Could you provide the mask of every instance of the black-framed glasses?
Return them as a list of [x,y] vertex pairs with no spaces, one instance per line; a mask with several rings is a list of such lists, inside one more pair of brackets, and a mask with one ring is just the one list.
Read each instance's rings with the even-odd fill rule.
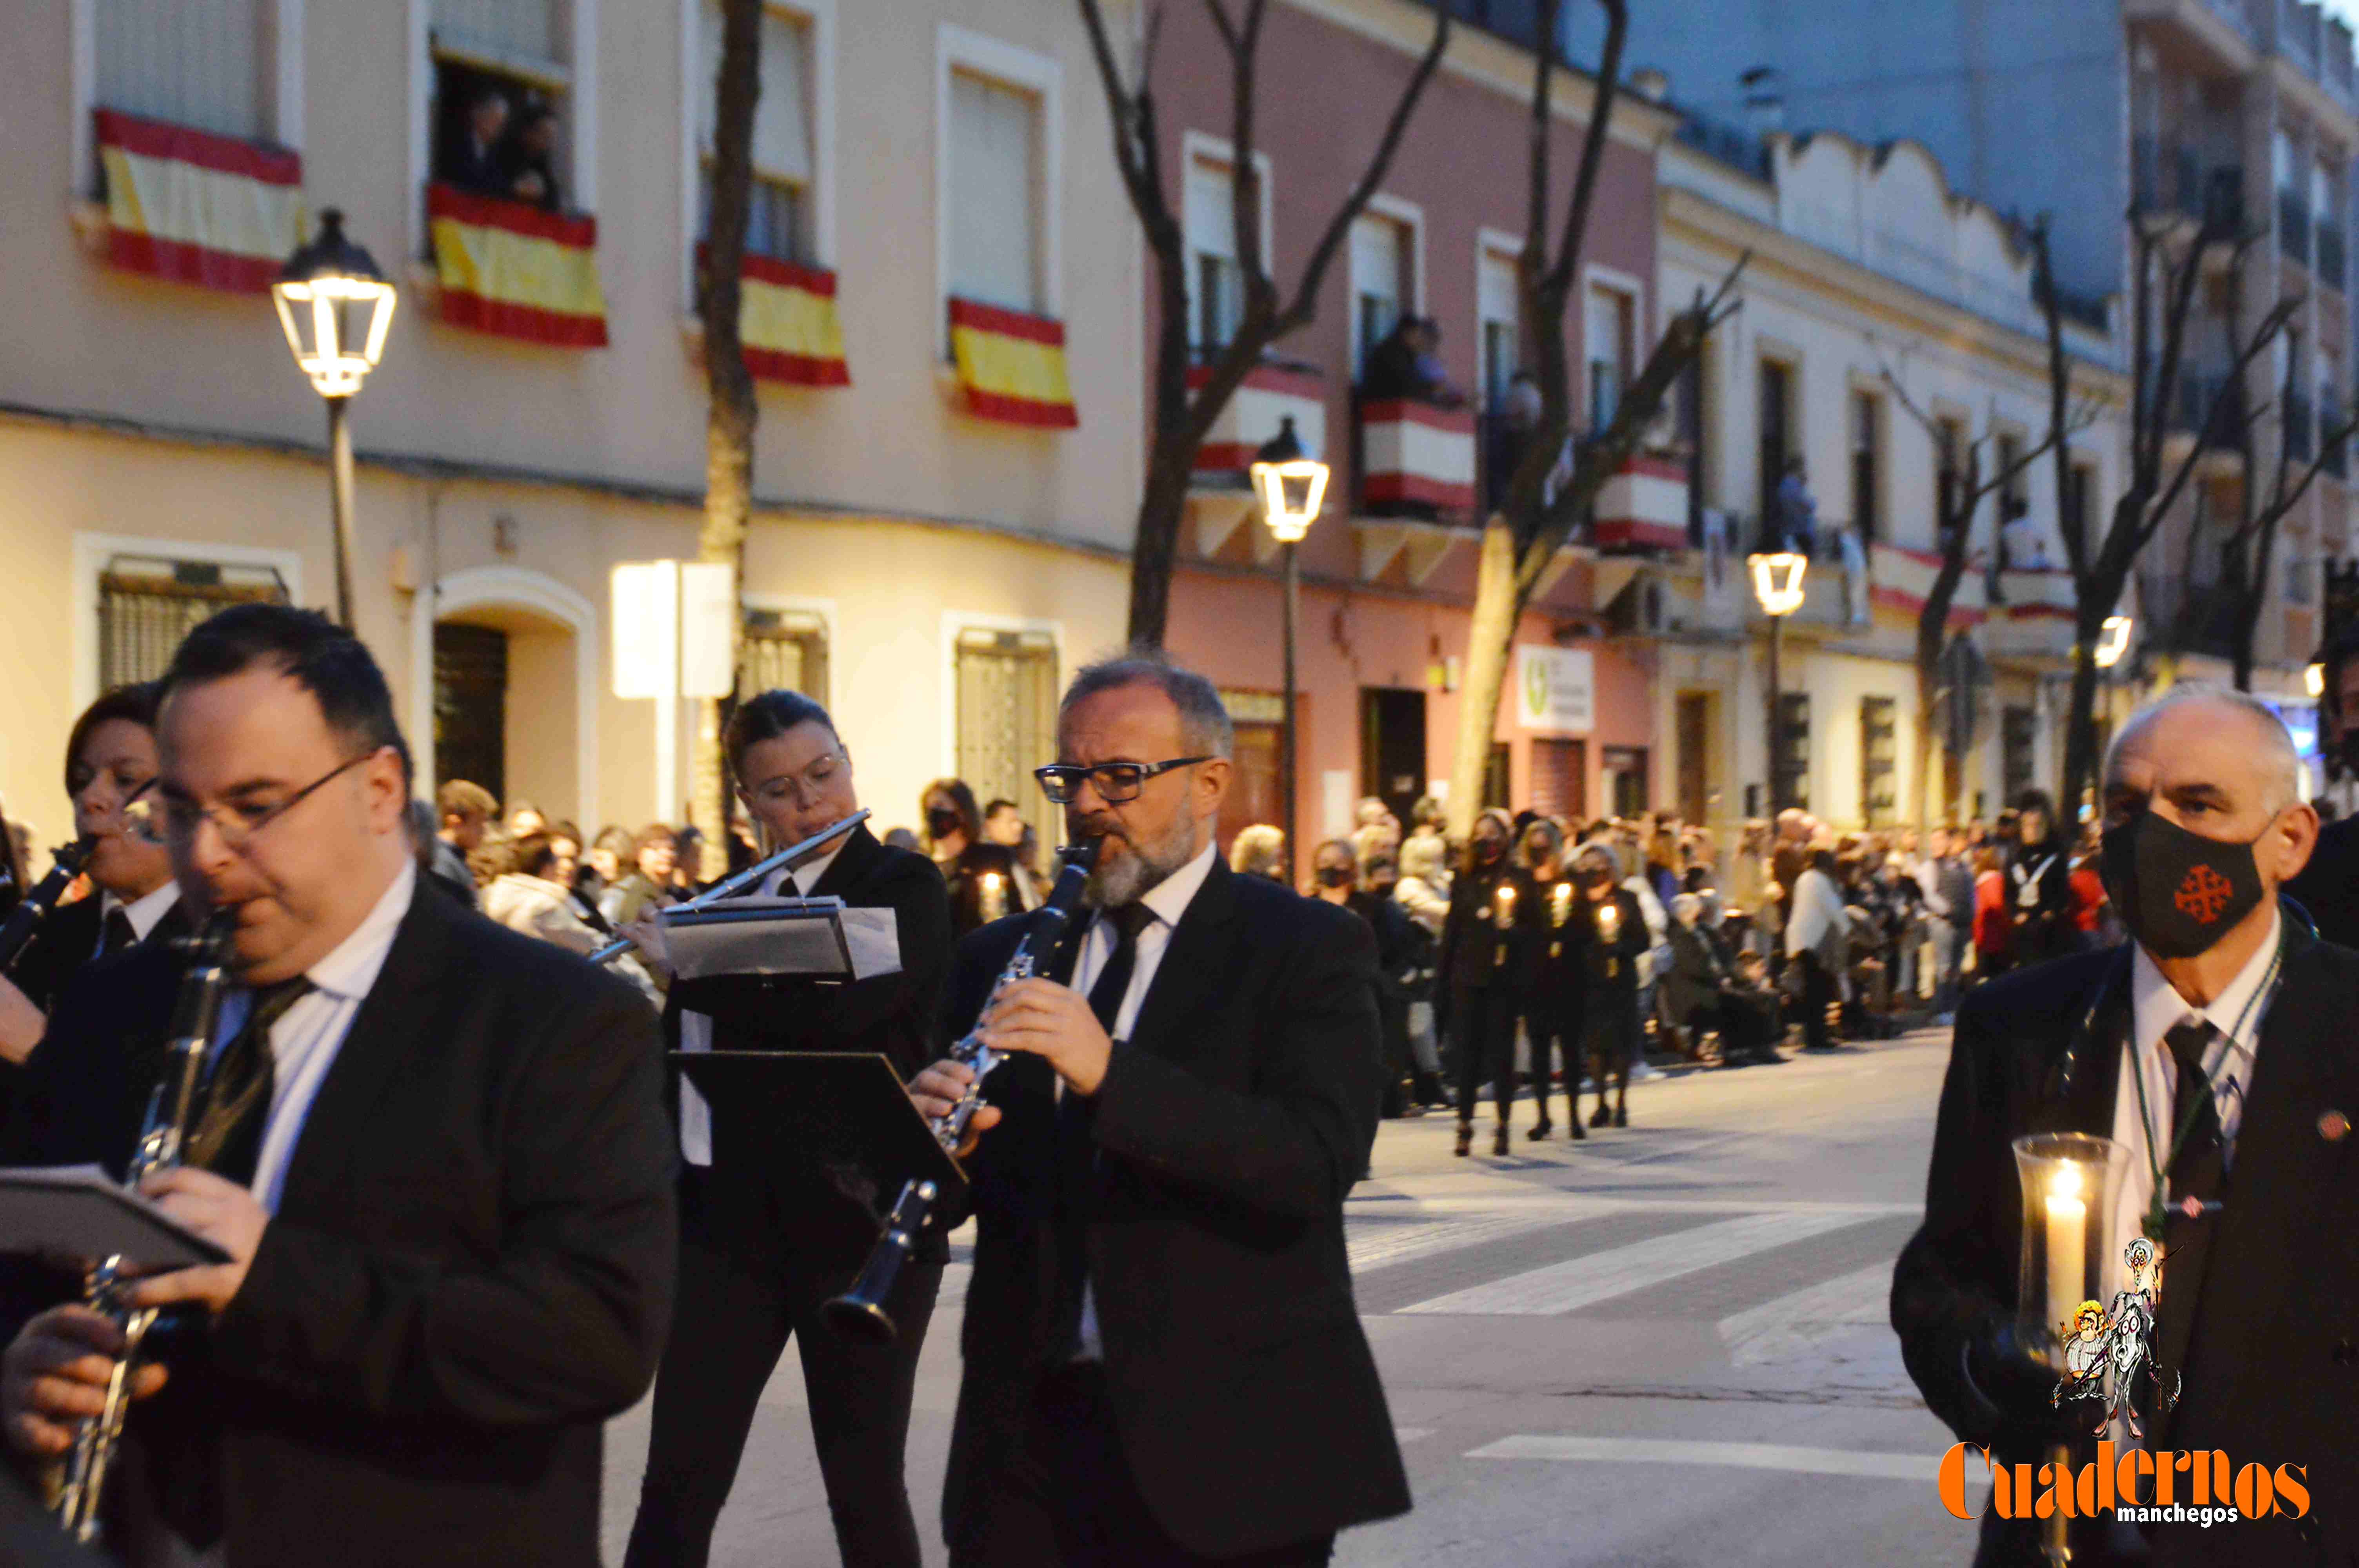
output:
[[1077,795],[1082,781],[1087,778],[1103,803],[1121,804],[1136,799],[1147,781],[1166,772],[1213,760],[1208,756],[1190,756],[1156,762],[1112,762],[1085,767],[1074,764],[1051,764],[1034,770],[1049,800],[1059,805],[1070,804]]
[[355,755],[276,804],[261,805],[243,802],[229,806],[201,806],[186,797],[167,795],[160,812],[148,816],[143,834],[156,842],[182,847],[193,840],[201,822],[210,817],[228,851],[242,854],[250,838],[331,782],[386,750],[381,747]]

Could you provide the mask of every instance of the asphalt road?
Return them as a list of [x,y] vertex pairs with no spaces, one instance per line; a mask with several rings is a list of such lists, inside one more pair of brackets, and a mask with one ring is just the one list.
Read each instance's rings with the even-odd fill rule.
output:
[[[1386,1123],[1347,1215],[1358,1302],[1384,1374],[1417,1505],[1408,1517],[1346,1533],[1336,1560],[1353,1568],[1532,1568],[1965,1563],[1973,1528],[1945,1514],[1934,1498],[1932,1465],[1951,1440],[1907,1379],[1886,1315],[1891,1261],[1916,1222],[1947,1037],[1926,1033],[1783,1065],[1672,1076],[1633,1088],[1632,1125],[1576,1142],[1524,1141],[1533,1108],[1522,1101],[1513,1156],[1453,1159],[1446,1118]],[[832,1533],[810,1443],[799,1371],[790,1352],[770,1383],[714,1547],[714,1568],[834,1563]],[[931,1563],[943,1561],[935,1523],[956,1381],[961,1264],[954,1262],[929,1336],[918,1390],[908,1477]],[[620,1561],[647,1443],[644,1405],[609,1427],[605,1535],[608,1562]]]

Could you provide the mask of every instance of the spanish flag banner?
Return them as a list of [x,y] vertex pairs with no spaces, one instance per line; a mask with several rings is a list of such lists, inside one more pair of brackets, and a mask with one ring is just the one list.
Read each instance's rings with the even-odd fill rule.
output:
[[575,348],[605,347],[608,341],[596,255],[596,219],[556,214],[517,202],[468,194],[437,184],[427,190],[431,236],[440,282],[442,319],[455,326],[553,346]]
[[106,193],[109,259],[118,267],[231,292],[266,293],[291,252],[302,242],[306,220],[299,155],[211,133],[101,109],[93,116]]
[[850,383],[836,302],[837,277],[832,271],[747,254],[741,264],[740,335],[747,370],[756,379],[814,387],[844,386]]
[[953,297],[949,303],[953,353],[968,411],[979,417],[1041,428],[1072,428],[1079,424],[1068,377],[1062,324],[1057,321]]

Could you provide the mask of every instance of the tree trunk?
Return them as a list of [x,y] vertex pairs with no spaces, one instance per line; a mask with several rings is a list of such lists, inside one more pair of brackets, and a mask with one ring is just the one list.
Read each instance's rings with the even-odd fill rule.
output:
[[1936,676],[1920,658],[1917,673],[1917,691],[1915,752],[1917,809],[1915,814],[1920,836],[1929,836],[1935,823],[1933,809],[1936,795],[1932,775],[1932,762],[1937,741],[1933,732],[1937,702]]
[[2111,591],[2082,597],[2077,622],[2063,775],[2056,802],[2060,824],[2076,824],[2082,794],[2093,785],[2100,761],[2097,752],[2097,726],[2094,707],[2098,687],[2094,653],[2103,633],[2103,622],[2117,600],[2123,584],[2120,576],[2101,570],[2095,576],[2100,585],[2108,574],[2114,579]]
[[[744,356],[740,329],[741,277],[751,184],[750,142],[760,88],[760,26],[763,0],[722,0],[723,53],[715,91],[715,124],[711,215],[701,273],[705,363],[710,396],[707,429],[707,494],[699,541],[699,560],[728,566],[732,580],[731,669],[738,664],[744,620],[735,609],[742,589],[744,549],[752,502],[753,443],[759,410]],[[692,765],[690,820],[703,837],[701,864],[693,873],[709,881],[724,873],[727,860],[726,784],[720,736],[724,698],[701,701]]]
[[1516,552],[1513,531],[1503,519],[1495,516],[1484,525],[1475,602],[1470,619],[1467,655],[1460,691],[1459,729],[1446,811],[1450,838],[1463,841],[1483,805],[1483,790],[1516,622],[1520,615]]

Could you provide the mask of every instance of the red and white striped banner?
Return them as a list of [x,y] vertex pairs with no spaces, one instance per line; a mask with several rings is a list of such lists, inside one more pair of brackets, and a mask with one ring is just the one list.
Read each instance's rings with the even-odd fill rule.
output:
[[1635,454],[1601,487],[1595,504],[1594,542],[1602,547],[1684,548],[1688,543],[1689,489],[1686,470],[1679,462]]
[[1446,409],[1405,398],[1364,403],[1360,409],[1363,471],[1361,488],[1362,501],[1372,507],[1406,505],[1449,514],[1471,514],[1475,501],[1475,452],[1473,415],[1464,409]]
[[[1872,546],[1870,599],[1876,606],[1899,611],[1913,618],[1922,613],[1942,566],[1940,555],[1878,542]],[[1985,614],[1983,574],[1969,568],[1962,573],[1954,590],[1946,623],[1951,630],[1962,630],[1981,623]]]
[[[1250,371],[1200,446],[1193,470],[1198,480],[1244,484],[1260,447],[1277,435],[1284,418],[1290,416],[1306,456],[1316,459],[1324,456],[1324,381],[1315,370],[1260,364]],[[1198,366],[1188,372],[1188,385],[1192,393],[1210,378],[1210,367]]]
[[2005,599],[2005,613],[2011,622],[2058,620],[2072,623],[2077,615],[2077,592],[2071,572],[2062,569],[2002,571],[1999,589]]
[[102,109],[93,115],[106,192],[109,260],[116,266],[173,280],[231,292],[266,293],[293,250],[301,244],[306,220],[299,155],[227,136]]

